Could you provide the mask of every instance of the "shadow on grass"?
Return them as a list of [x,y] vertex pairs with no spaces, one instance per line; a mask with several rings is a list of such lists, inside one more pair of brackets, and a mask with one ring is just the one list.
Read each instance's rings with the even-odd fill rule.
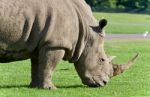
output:
[[[28,86],[30,85],[0,85],[0,89],[5,89],[18,88],[26,88],[35,89]],[[58,89],[70,89],[73,88],[71,89],[80,88],[88,88],[86,86],[82,85],[71,85],[67,86],[57,86]]]
[[29,88],[29,85],[0,85],[0,89],[4,89],[15,88]]
[[72,89],[79,88],[87,88],[87,86],[81,85],[70,85],[68,86],[57,86],[57,88],[64,89],[69,89],[74,88]]

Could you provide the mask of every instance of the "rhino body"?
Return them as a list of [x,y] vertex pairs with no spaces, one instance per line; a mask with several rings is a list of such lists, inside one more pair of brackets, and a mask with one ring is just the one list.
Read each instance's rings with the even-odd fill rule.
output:
[[[75,67],[83,83],[89,86],[93,87],[104,86],[113,75],[114,70],[113,65],[105,53],[103,45],[104,45],[104,35],[103,28],[106,26],[107,22],[105,19],[101,20],[98,24],[93,16],[90,8],[84,0],[0,0],[0,62],[10,62],[20,60],[31,59],[31,78],[32,80],[30,84],[31,87],[35,87],[53,89],[57,88],[52,84],[51,78],[53,71],[60,60],[67,60],[75,64]],[[118,70],[116,63],[115,65],[115,70]],[[119,68],[123,69],[120,64]]]

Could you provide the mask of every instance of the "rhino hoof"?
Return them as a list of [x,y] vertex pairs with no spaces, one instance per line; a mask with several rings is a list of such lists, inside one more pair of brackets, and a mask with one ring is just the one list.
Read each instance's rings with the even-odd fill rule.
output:
[[52,85],[42,85],[41,87],[41,85],[37,88],[47,89],[52,90],[56,90],[58,88],[56,86]]
[[55,90],[58,88],[54,86],[47,86],[45,87],[41,87],[44,89]]

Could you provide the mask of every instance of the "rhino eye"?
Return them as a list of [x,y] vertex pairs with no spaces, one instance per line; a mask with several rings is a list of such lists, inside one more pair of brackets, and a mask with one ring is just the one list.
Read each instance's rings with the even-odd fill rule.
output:
[[104,62],[106,60],[103,58],[99,58],[100,63],[101,62]]

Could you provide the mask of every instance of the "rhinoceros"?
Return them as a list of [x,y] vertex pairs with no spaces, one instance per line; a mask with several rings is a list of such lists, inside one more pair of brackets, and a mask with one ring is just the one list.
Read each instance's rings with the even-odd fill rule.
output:
[[83,83],[84,84],[91,87],[98,87],[106,85],[110,78],[119,74],[126,70],[137,57],[137,55],[131,60],[126,64],[119,65],[111,63],[111,58],[107,56],[104,50],[104,40],[105,36],[103,28],[107,25],[107,19],[101,19],[98,24],[92,13],[91,8],[86,4],[85,0],[0,0],[0,62],[3,63],[27,59],[31,59],[31,80],[30,87],[34,87],[50,89],[56,89],[55,85],[51,81],[53,71],[58,63],[62,60],[66,60],[74,64],[76,70]]

